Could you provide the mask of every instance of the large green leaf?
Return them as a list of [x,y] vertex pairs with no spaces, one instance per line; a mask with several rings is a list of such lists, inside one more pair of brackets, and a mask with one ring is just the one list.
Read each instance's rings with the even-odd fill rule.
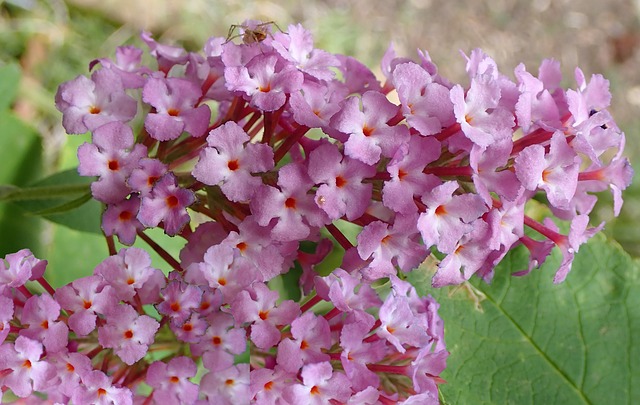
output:
[[3,111],[9,108],[17,93],[21,75],[20,68],[16,63],[11,63],[0,67],[0,111]]
[[[40,215],[54,222],[82,232],[101,234],[100,224],[102,205],[97,201],[90,198],[90,183],[95,179],[79,176],[76,169],[70,169],[50,176],[33,184],[29,188],[22,190],[25,195],[25,200],[20,203],[22,208],[28,211],[33,215]],[[41,198],[31,195],[35,192],[41,192]]]
[[526,268],[527,255],[523,247],[510,254],[496,270],[496,276],[490,286],[476,279],[463,288],[449,288],[437,290],[430,288],[430,273],[420,270],[409,277],[422,293],[431,293],[441,304],[440,313],[445,323],[445,337],[450,355],[446,370],[441,376],[449,382],[440,387],[447,404],[640,404],[640,303],[639,266],[614,242],[609,241],[602,235],[598,235],[580,249],[574,262],[573,269],[564,283],[555,286],[551,281],[558,264],[558,255],[554,256],[547,265],[525,277],[511,277],[509,273]]
[[[0,184],[21,186],[40,176],[42,167],[42,149],[40,139],[37,132],[18,118],[8,110],[0,110]],[[26,247],[38,252],[41,247],[40,238],[40,233],[42,222],[39,218],[28,215],[16,205],[0,203],[0,257]],[[9,94],[0,95],[4,101],[0,101],[0,107],[6,107],[13,95]],[[0,85],[0,91],[13,92],[4,81]]]

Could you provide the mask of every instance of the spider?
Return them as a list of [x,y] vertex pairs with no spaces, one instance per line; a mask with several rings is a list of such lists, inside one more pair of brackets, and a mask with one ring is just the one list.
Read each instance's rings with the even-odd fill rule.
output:
[[[266,22],[263,22],[239,24],[234,24],[230,26],[227,38],[225,43],[231,41],[236,38],[241,37],[243,43],[248,45],[261,42],[265,40],[267,36],[271,36],[271,26],[275,26],[278,30],[282,32],[279,26],[273,21]],[[234,35],[235,30],[238,29],[239,33]]]

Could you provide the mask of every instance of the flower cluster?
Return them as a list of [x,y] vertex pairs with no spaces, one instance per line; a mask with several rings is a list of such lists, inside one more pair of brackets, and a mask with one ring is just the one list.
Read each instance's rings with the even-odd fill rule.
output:
[[[67,133],[92,133],[92,141],[78,148],[79,174],[98,177],[90,186],[93,197],[106,205],[101,223],[112,253],[90,275],[54,291],[42,277],[46,264],[26,250],[7,256],[0,266],[0,384],[22,398],[39,391],[58,403],[365,404],[436,404],[448,353],[437,303],[430,296],[421,297],[403,277],[432,254],[440,258],[432,287],[460,284],[475,274],[490,282],[497,264],[517,245],[530,250],[530,265],[515,275],[522,275],[541,265],[555,246],[564,256],[554,282],[565,280],[578,247],[603,226],[589,227],[589,214],[600,191],[612,191],[616,216],[633,171],[623,155],[624,136],[610,116],[608,82],[598,74],[587,80],[577,68],[575,90],[562,90],[559,63],[543,60],[536,77],[519,64],[513,81],[499,71],[495,61],[478,49],[465,56],[469,84],[455,84],[440,75],[427,52],[419,52],[418,61],[396,56],[390,47],[382,60],[383,84],[358,60],[315,48],[310,33],[297,24],[283,32],[269,24],[250,20],[240,27],[240,39],[210,37],[201,54],[158,43],[147,33],[141,35],[158,67],[144,66],[141,50],[131,46],[117,48],[115,60],[99,59],[91,63],[92,77],[81,76],[61,85],[55,99]],[[271,282],[296,268],[303,297],[298,302],[282,298]],[[178,258],[174,258],[144,232],[153,226],[187,241]],[[525,206],[533,199],[546,202],[557,220],[569,223],[567,235],[550,219],[540,222],[526,215]],[[140,248],[115,249],[115,237],[126,246],[142,238],[173,268],[167,275],[152,267],[148,253]],[[340,267],[323,276],[315,269],[332,250],[344,254]],[[47,292],[36,296],[26,283],[40,283]]]

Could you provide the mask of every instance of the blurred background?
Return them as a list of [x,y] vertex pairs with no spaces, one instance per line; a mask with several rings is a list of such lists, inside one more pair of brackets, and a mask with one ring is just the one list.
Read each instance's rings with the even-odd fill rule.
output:
[[[417,49],[427,50],[443,76],[466,84],[464,61],[459,52],[469,53],[473,48],[480,47],[497,61],[501,71],[511,77],[514,68],[522,61],[534,74],[543,58],[555,58],[561,62],[565,86],[575,86],[573,71],[579,65],[588,77],[594,73],[602,73],[610,80],[613,97],[611,111],[627,138],[627,154],[636,168],[640,167],[640,0],[579,1],[575,0],[496,0],[481,2],[473,0],[447,1],[419,0],[311,0],[299,1],[197,0],[173,1],[136,0],[0,0],[0,67],[16,61],[22,71],[17,94],[11,106],[13,114],[40,136],[44,151],[38,170],[20,172],[7,180],[0,167],[0,182],[22,183],[77,165],[74,148],[85,139],[66,136],[60,124],[61,116],[55,109],[53,99],[58,84],[88,72],[88,62],[99,57],[112,57],[116,46],[126,44],[143,45],[138,36],[142,29],[150,30],[158,41],[185,46],[189,50],[199,50],[209,36],[226,36],[230,26],[246,19],[258,19],[275,22],[285,31],[288,24],[301,23],[313,33],[317,47],[333,52],[354,56],[379,73],[379,60],[392,41],[398,55],[415,58]],[[634,256],[640,256],[640,229],[636,220],[640,218],[640,183],[637,179],[624,195],[625,203],[621,217],[608,224],[605,231],[616,239]],[[592,219],[593,223],[612,219],[611,199],[606,192]],[[27,219],[21,222],[22,227],[43,227],[38,237],[45,251],[54,238],[47,225],[32,223]],[[0,231],[0,247],[4,252],[17,238]],[[79,249],[88,239],[80,234],[73,249]],[[0,131],[0,147],[7,147],[7,134]]]

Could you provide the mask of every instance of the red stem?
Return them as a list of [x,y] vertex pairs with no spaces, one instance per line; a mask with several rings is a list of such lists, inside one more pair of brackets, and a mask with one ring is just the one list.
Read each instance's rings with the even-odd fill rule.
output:
[[337,227],[333,224],[329,224],[325,226],[326,228],[329,232],[336,240],[342,247],[346,252],[348,250],[354,247],[351,243]]
[[524,218],[524,224],[528,226],[549,239],[558,245],[562,244],[566,241],[566,236],[558,233],[548,228],[542,224],[525,215]]
[[404,120],[404,115],[401,108],[398,108],[398,110],[397,114],[386,122],[386,124],[390,126],[394,126]]
[[273,113],[271,112],[264,112],[264,124],[263,122],[264,129],[263,136],[261,142],[268,145],[270,144],[273,133],[274,127],[273,122],[274,122],[273,118]]
[[305,126],[301,126],[296,128],[295,132],[291,133],[279,147],[274,154],[274,160],[276,164],[280,161],[293,146],[305,135],[309,128]]
[[55,290],[47,281],[44,277],[41,277],[35,280],[52,296],[55,294]]
[[108,248],[109,255],[112,256],[116,254],[117,253],[113,236],[112,235],[106,237],[106,241]]
[[438,134],[434,135],[436,139],[441,142],[460,131],[461,128],[459,123],[456,123],[444,129]]
[[602,169],[597,169],[599,170],[590,171],[579,173],[578,177],[578,181],[595,180],[599,181],[603,180]]
[[138,236],[142,239],[161,257],[175,270],[181,272],[184,270],[181,267],[179,262],[175,259],[165,250],[142,231],[138,230],[137,232]]
[[333,309],[323,316],[328,321],[329,321],[336,316],[340,315],[343,312],[337,308],[334,307]]
[[301,307],[301,312],[305,312],[312,308],[315,305],[321,301],[322,301],[322,298],[320,296],[316,295],[317,296],[312,297],[309,301],[302,306]]
[[395,366],[391,365],[373,364],[367,364],[367,368],[372,371],[384,373],[388,374],[407,375],[407,366]]
[[443,176],[469,176],[469,177],[473,175],[473,169],[469,166],[462,166],[460,167],[428,167],[423,170],[423,173],[428,174],[433,174],[440,177]]

